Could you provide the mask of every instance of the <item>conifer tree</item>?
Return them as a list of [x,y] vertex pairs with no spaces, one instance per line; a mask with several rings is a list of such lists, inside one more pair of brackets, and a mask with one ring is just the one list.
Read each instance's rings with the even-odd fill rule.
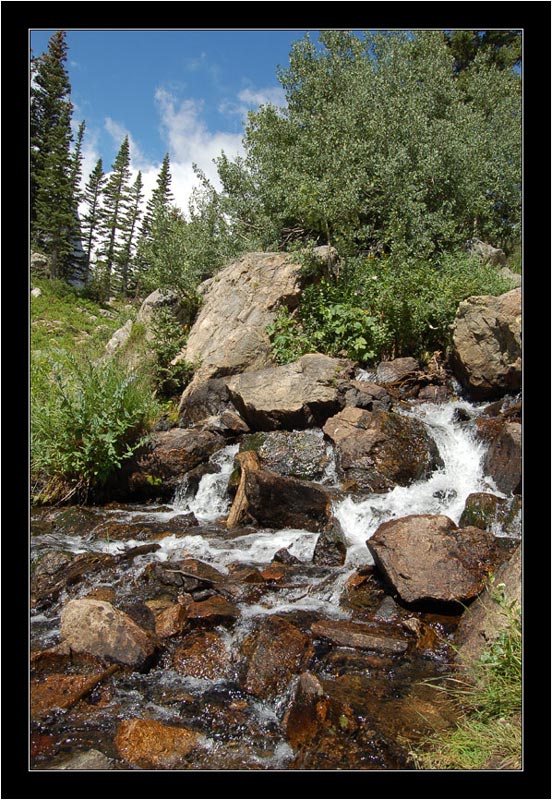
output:
[[171,181],[169,153],[166,153],[163,160],[157,179],[156,185],[147,203],[141,229],[141,237],[151,238],[151,231],[156,217],[162,213],[167,212],[173,203],[174,199],[170,187]]
[[83,119],[79,126],[73,154],[71,161],[71,170],[70,177],[73,193],[74,200],[77,207],[83,198],[80,186],[82,171],[82,145],[84,134],[86,127],[86,123]]
[[83,199],[87,206],[87,210],[83,217],[81,226],[84,244],[85,263],[83,279],[86,284],[89,278],[92,254],[94,245],[98,239],[100,218],[101,218],[101,202],[102,192],[106,178],[103,169],[103,163],[101,158],[99,158],[94,169],[90,175],[84,191]]
[[129,205],[130,157],[130,150],[128,136],[125,136],[112,167],[113,171],[109,177],[104,192],[104,202],[101,214],[101,222],[102,232],[105,238],[102,244],[101,252],[103,263],[105,285],[104,289],[108,295],[111,290],[111,284],[112,274],[119,258],[121,249],[120,236],[124,217]]
[[143,199],[143,191],[142,175],[139,170],[136,179],[129,192],[129,205],[121,223],[122,243],[120,253],[118,259],[118,272],[120,283],[121,292],[127,295],[129,287],[129,281],[131,277],[131,264],[133,248],[138,226],[138,222],[141,212],[141,203]]
[[50,38],[47,52],[33,61],[33,79],[31,89],[31,237],[33,244],[43,249],[50,257],[52,274],[56,277],[69,278],[74,245],[74,210],[75,206],[71,176],[71,125],[72,105],[70,99],[71,88],[65,64],[67,57],[67,45],[64,31],[58,31]]

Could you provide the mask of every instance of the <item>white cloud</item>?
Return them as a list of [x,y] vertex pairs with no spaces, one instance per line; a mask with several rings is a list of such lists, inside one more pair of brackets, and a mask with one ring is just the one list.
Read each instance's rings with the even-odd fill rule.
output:
[[187,213],[189,198],[198,182],[192,166],[195,162],[214,185],[219,186],[217,171],[213,161],[223,150],[230,158],[243,152],[242,135],[221,131],[210,131],[202,117],[203,102],[191,99],[180,100],[166,88],[158,88],[155,94],[155,100],[159,112],[162,132],[166,140],[171,162],[172,188],[176,204]]
[[270,103],[271,105],[281,106],[285,105],[285,94],[283,89],[279,86],[274,86],[256,90],[247,88],[239,92],[238,99],[250,106],[258,106]]

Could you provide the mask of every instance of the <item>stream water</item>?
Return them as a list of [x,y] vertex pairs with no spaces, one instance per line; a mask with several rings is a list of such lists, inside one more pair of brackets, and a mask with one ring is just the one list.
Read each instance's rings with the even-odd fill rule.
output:
[[[238,564],[263,571],[272,564],[275,553],[284,548],[303,565],[289,567],[285,579],[290,588],[265,587],[263,593],[248,593],[238,601],[240,616],[232,626],[223,625],[216,628],[232,664],[238,664],[243,643],[263,618],[282,615],[304,629],[314,620],[352,620],[369,618],[343,599],[348,579],[373,563],[366,542],[382,522],[411,514],[445,514],[458,523],[468,494],[485,490],[501,495],[483,473],[484,444],[474,435],[473,424],[458,419],[477,416],[478,407],[462,400],[440,404],[422,403],[409,405],[399,412],[421,419],[434,439],[444,464],[429,479],[382,494],[346,496],[333,507],[347,540],[347,555],[343,567],[317,567],[311,563],[318,534],[296,529],[269,530],[248,528],[230,532],[219,521],[231,507],[226,490],[238,445],[226,446],[211,459],[215,472],[203,476],[195,493],[184,481],[171,503],[161,507],[140,505],[86,510],[86,524],[44,526],[45,511],[32,513],[31,560],[36,561],[51,550],[71,554],[95,553],[119,555],[148,541],[143,534],[118,539],[109,535],[114,523],[154,525],[170,531],[156,540],[160,548],[118,565],[114,573],[96,572],[77,585],[65,588],[51,605],[34,608],[31,618],[31,651],[52,648],[59,640],[60,610],[67,599],[105,590],[115,591],[119,600],[132,601],[137,583],[151,565],[192,558],[205,562],[226,575]],[[90,702],[87,714],[79,707],[55,714],[33,728],[35,737],[50,737],[52,750],[36,748],[33,766],[40,769],[53,754],[94,747],[113,759],[114,768],[119,768],[113,744],[114,725],[121,719],[149,717],[167,724],[190,724],[201,734],[202,748],[187,766],[193,769],[263,769],[316,768],[318,761],[294,762],[295,755],[284,734],[282,719],[296,685],[296,679],[275,697],[253,697],[242,690],[234,668],[220,678],[192,677],[178,673],[169,657],[164,656],[147,672],[123,670],[110,678],[109,689]],[[365,682],[372,674],[376,686],[387,686],[382,702],[397,702],[413,684],[446,668],[447,655],[441,644],[423,651],[421,657],[376,665],[368,660],[352,669],[358,679],[358,695],[366,694]],[[330,680],[344,680],[337,653],[329,659],[327,650],[316,648],[314,671]],[[446,639],[457,621],[428,616],[421,619]],[[171,532],[171,523],[192,511],[200,525],[185,532]],[[323,481],[330,485],[337,481],[333,459],[326,469]],[[371,768],[396,764],[383,756]],[[351,650],[344,649],[343,664],[353,664]],[[322,436],[321,431],[308,431],[303,435]]]

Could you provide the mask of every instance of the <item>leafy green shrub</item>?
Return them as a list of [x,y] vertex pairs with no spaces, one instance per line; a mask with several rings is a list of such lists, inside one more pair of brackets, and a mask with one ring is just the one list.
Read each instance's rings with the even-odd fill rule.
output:
[[63,493],[66,499],[76,493],[86,498],[90,487],[102,485],[143,442],[143,435],[157,411],[150,387],[144,379],[127,370],[114,358],[97,363],[60,352],[57,360],[51,358],[33,362],[31,377],[31,471],[34,478],[43,485],[40,500],[60,499]]
[[156,312],[152,321],[153,339],[151,345],[154,356],[152,371],[157,395],[161,397],[171,397],[182,391],[191,378],[194,370],[194,365],[186,361],[182,361],[174,365],[170,363],[183,347],[187,339],[189,331],[188,325],[181,326],[169,308],[161,307]]

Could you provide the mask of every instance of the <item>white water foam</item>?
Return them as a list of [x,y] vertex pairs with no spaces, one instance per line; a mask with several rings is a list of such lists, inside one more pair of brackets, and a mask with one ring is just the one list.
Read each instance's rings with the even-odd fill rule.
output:
[[366,542],[383,522],[413,514],[444,514],[457,523],[463,510],[467,496],[471,493],[489,489],[484,477],[482,464],[485,446],[467,425],[455,420],[455,410],[462,409],[472,416],[476,407],[465,401],[455,401],[444,404],[423,403],[399,412],[422,421],[435,441],[444,464],[426,480],[416,482],[407,487],[396,487],[390,492],[382,494],[372,494],[357,502],[349,496],[335,506],[334,512],[341,524],[348,543],[347,566],[372,563],[372,559],[366,547]]
[[223,448],[210,459],[210,463],[217,468],[216,472],[204,475],[200,481],[197,491],[194,496],[189,490],[188,484],[185,479],[176,494],[172,504],[180,513],[192,512],[200,522],[209,522],[226,513],[229,509],[230,502],[226,494],[226,490],[229,478],[233,470],[234,458],[240,448],[237,443]]

